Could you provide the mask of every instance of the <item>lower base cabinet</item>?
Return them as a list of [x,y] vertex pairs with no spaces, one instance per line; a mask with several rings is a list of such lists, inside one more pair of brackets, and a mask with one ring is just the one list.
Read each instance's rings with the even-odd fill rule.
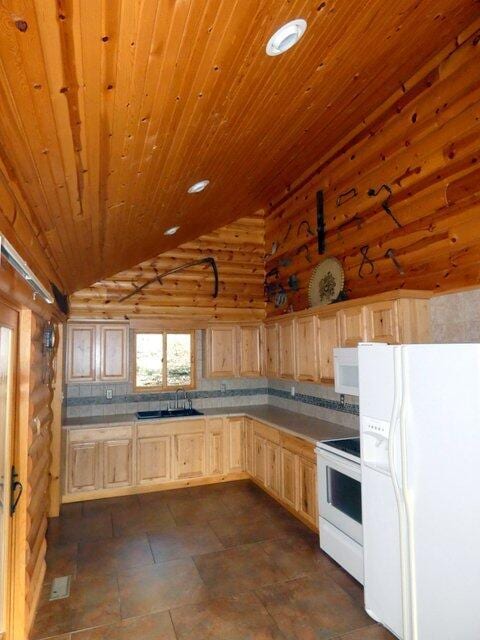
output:
[[104,425],[82,429],[68,429],[66,442],[65,501],[69,501],[114,495],[152,490],[189,484],[241,478],[250,476],[262,487],[304,522],[315,529],[318,525],[316,463],[313,445],[299,437],[294,436],[250,418],[236,416],[140,423],[118,426]]
[[172,479],[171,464],[171,438],[168,434],[167,436],[155,436],[138,438],[137,443],[137,474],[136,483],[139,485],[149,485],[167,482]]

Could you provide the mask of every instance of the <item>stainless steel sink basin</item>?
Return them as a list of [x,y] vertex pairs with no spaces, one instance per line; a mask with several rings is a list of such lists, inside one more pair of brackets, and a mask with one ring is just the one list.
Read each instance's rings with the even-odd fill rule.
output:
[[157,419],[179,417],[200,416],[205,414],[197,410],[192,408],[193,409],[177,409],[169,411],[158,410],[156,411],[140,411],[136,413],[137,419],[142,420]]

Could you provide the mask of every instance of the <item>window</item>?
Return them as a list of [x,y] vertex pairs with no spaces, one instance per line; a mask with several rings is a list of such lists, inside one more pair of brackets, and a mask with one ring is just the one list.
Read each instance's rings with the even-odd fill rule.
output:
[[135,388],[156,390],[181,387],[194,387],[195,382],[194,373],[194,359],[195,345],[194,332],[183,333],[179,332],[135,332]]

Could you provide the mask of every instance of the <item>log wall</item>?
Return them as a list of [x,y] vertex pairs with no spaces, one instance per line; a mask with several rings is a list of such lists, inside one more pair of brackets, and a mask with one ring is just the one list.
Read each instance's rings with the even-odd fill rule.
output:
[[[399,288],[438,290],[448,290],[480,283],[480,82],[478,72],[480,61],[480,23],[477,22],[413,77],[404,83],[394,95],[326,156],[274,200],[266,217],[266,251],[270,252],[274,241],[280,245],[276,253],[267,257],[266,270],[279,268],[281,282],[287,288],[288,275],[297,274],[300,285],[299,292],[290,292],[285,308],[302,309],[308,306],[308,283],[314,267],[327,256],[334,256],[343,263],[348,296],[354,298]],[[324,193],[326,236],[326,254],[319,256],[316,237],[308,235],[306,225],[298,226],[305,219],[316,232],[316,194],[320,189]],[[376,198],[368,195],[370,189],[377,189],[385,183],[393,190],[388,204],[402,227],[397,226],[381,206],[387,195],[384,189]],[[359,270],[362,259],[361,248],[366,246],[374,267]],[[392,248],[404,274],[384,255]],[[268,314],[282,312],[269,302]],[[340,196],[354,188],[358,194],[354,197]]]
[[[263,299],[264,260],[264,221],[262,215],[256,214],[239,220],[157,257],[75,293],[71,297],[71,318],[160,318],[171,321],[195,319],[195,327],[208,320],[251,320],[264,318],[265,306]],[[204,265],[186,270],[167,277],[161,283],[155,282],[140,293],[121,303],[119,298],[158,274],[181,265],[208,256],[215,257],[219,275],[219,292],[217,298],[213,298],[213,276],[211,268]]]

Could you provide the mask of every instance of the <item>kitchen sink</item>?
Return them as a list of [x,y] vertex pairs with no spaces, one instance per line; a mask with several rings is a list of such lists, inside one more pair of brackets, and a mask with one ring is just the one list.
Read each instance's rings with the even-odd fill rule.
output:
[[140,411],[136,413],[137,419],[142,420],[157,419],[179,417],[200,416],[205,414],[193,408],[191,409],[160,410],[154,411]]

